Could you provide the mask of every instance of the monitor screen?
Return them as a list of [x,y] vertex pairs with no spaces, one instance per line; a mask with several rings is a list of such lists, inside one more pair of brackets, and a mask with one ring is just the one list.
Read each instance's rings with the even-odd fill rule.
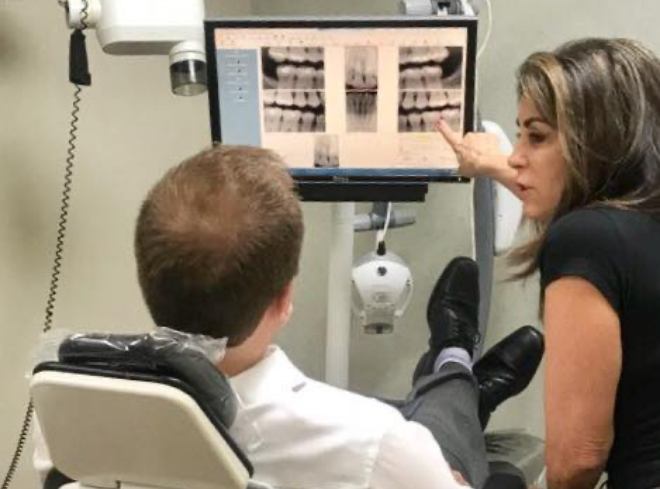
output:
[[340,177],[344,182],[354,178],[372,181],[418,179],[428,181],[456,178],[457,161],[454,153],[434,127],[441,117],[458,132],[473,130],[476,19],[467,18],[390,18],[351,19],[223,19],[206,21],[207,56],[209,65],[209,95],[213,141],[228,144],[243,144],[273,149],[283,157],[295,179],[330,179]]

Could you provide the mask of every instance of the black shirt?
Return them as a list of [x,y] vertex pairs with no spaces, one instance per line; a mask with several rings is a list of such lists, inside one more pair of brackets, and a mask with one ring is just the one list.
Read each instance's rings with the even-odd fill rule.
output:
[[622,370],[616,398],[614,421],[615,435],[607,466],[611,486],[616,488],[641,489],[660,487],[660,220],[644,213],[600,207],[573,211],[552,224],[542,250],[540,263],[541,283],[543,291],[553,281],[564,276],[576,276],[587,280],[599,290],[618,314],[620,321],[622,349]]

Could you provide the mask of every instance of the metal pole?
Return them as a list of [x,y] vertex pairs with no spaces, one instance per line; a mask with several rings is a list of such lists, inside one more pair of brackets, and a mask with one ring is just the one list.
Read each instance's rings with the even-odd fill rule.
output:
[[351,275],[353,256],[355,203],[351,202],[332,203],[332,233],[330,251],[328,284],[326,347],[326,362],[325,379],[327,383],[342,388],[347,388],[349,384],[349,363],[350,341],[351,307]]

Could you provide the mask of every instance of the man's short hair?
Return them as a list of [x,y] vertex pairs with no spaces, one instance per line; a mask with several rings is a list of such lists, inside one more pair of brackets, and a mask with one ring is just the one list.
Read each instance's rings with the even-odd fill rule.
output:
[[293,182],[280,158],[272,151],[257,148],[221,145],[201,152],[170,170],[151,190],[141,208],[136,227],[135,250],[140,285],[147,305],[155,323],[193,334],[203,334],[217,338],[228,337],[230,346],[238,345],[251,335],[268,307],[297,273],[304,228],[300,205],[293,188]]

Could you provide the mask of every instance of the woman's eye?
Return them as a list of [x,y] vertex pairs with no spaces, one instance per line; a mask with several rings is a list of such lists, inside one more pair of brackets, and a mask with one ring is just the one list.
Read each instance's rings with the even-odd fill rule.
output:
[[528,136],[529,141],[534,144],[542,143],[545,139],[545,136],[541,134],[537,133],[530,133]]

